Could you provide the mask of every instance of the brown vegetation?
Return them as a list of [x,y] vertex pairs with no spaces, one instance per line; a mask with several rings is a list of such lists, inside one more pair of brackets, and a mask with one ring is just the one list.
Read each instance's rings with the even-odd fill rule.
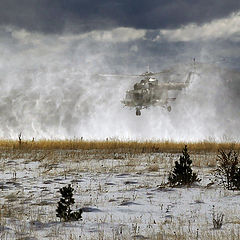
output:
[[232,143],[230,142],[222,143],[206,141],[198,142],[185,142],[163,141],[130,141],[112,140],[102,141],[92,140],[92,141],[76,139],[72,140],[55,140],[21,141],[21,145],[18,140],[0,140],[0,149],[4,149],[41,150],[56,150],[60,149],[65,150],[105,150],[108,152],[133,153],[151,153],[158,152],[177,153],[181,151],[186,144],[190,152],[194,153],[209,152],[216,153],[220,149],[231,149],[240,150],[240,143]]

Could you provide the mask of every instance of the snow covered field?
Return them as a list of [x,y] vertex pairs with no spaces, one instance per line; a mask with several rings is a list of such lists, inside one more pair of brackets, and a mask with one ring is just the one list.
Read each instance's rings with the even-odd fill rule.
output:
[[[216,155],[212,153],[190,154],[193,161],[193,169],[203,181],[189,188],[171,188],[166,185],[169,173],[180,154],[159,153],[149,154],[120,154],[103,151],[43,150],[7,150],[1,152],[0,171],[0,239],[7,239],[123,239],[240,239],[240,195],[238,191],[225,190],[214,181],[213,173],[216,168]],[[56,209],[60,196],[59,189],[70,184],[74,187],[75,209],[83,208],[82,220],[73,222],[60,222],[56,215]],[[216,214],[224,213],[222,229],[217,230],[213,229],[213,210]]]

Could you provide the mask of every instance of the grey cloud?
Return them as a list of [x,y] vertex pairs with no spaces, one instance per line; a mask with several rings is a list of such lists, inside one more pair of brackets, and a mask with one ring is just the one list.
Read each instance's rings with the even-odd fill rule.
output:
[[218,1],[212,0],[201,0],[196,1],[188,0],[177,1],[153,0],[148,1],[140,0],[136,1],[126,0],[109,0],[101,1],[97,0],[93,1],[81,0],[26,0],[1,0],[0,5],[0,25],[11,25],[29,30],[49,33],[66,31],[77,32],[85,32],[97,29],[107,29],[111,27],[128,27],[152,29],[176,28],[184,24],[191,23],[195,23],[200,24],[211,20],[229,15],[231,13],[240,9],[240,2],[237,0],[222,0]]

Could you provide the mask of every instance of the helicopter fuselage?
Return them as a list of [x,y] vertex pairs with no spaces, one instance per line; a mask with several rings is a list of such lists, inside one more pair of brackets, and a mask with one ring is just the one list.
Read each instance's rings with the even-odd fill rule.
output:
[[161,106],[168,109],[168,111],[171,111],[171,106],[169,106],[169,101],[173,101],[177,98],[169,98],[168,95],[168,91],[171,90],[182,90],[182,89],[187,87],[189,83],[190,82],[175,83],[177,82],[160,83],[157,79],[149,77],[146,77],[138,83],[134,84],[134,88],[132,90],[128,90],[126,93],[126,97],[125,98],[122,102],[125,106],[132,107],[136,108],[136,113],[137,115],[141,115],[141,114],[140,110],[152,106]]

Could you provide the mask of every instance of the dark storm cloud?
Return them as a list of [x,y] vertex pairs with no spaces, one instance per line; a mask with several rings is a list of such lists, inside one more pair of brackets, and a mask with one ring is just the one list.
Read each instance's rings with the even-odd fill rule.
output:
[[191,22],[199,24],[218,18],[224,17],[235,11],[240,9],[240,0],[201,0],[196,1],[188,0],[178,0],[174,1],[158,0],[140,0],[136,1],[126,0],[107,0],[103,1],[95,0],[92,1],[84,0],[6,0],[0,0],[0,25],[11,25],[33,31],[48,32],[60,32],[66,30],[74,32],[84,32],[96,29],[105,29],[111,27],[116,27],[121,26],[128,27],[152,29],[165,28],[174,28]]

